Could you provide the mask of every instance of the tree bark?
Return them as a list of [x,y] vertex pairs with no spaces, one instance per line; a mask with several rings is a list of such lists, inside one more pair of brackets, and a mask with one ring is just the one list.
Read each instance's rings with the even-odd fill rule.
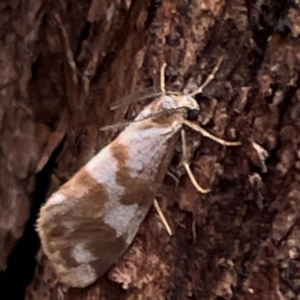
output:
[[[9,291],[11,299],[265,299],[300,299],[300,225],[299,221],[300,191],[299,177],[300,161],[300,118],[299,68],[300,50],[299,36],[300,4],[295,1],[262,0],[258,1],[193,0],[137,1],[98,0],[70,2],[26,1],[13,0],[8,4],[0,4],[1,39],[0,98],[0,135],[1,139],[0,204],[0,261],[2,292]],[[180,179],[178,185],[167,175],[159,198],[165,215],[173,230],[173,236],[168,235],[154,209],[150,211],[131,247],[110,273],[85,289],[67,289],[59,283],[49,261],[40,248],[34,226],[39,208],[49,195],[114,137],[114,133],[98,131],[103,126],[119,122],[124,118],[131,119],[142,107],[139,103],[113,111],[108,108],[112,102],[130,93],[159,83],[159,71],[162,64],[167,62],[166,77],[167,86],[179,91],[191,91],[206,79],[223,54],[224,59],[214,79],[197,98],[201,109],[198,123],[214,135],[229,140],[241,140],[242,147],[224,147],[211,140],[189,131],[187,140],[192,169],[197,180],[203,187],[212,189],[211,193],[201,194],[195,190],[187,175],[177,166],[181,155],[180,141],[170,168]],[[14,285],[13,291],[8,286],[9,282]]]

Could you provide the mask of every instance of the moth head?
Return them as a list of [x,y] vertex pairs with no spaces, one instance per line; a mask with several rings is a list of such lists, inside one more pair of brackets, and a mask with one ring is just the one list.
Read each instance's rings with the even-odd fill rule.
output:
[[150,116],[158,115],[166,113],[178,112],[182,112],[187,120],[193,120],[197,119],[200,109],[199,105],[194,98],[189,95],[170,94],[172,95],[164,95],[158,98],[153,102],[148,105],[135,119],[135,121],[141,120],[149,117]]
[[188,95],[177,95],[173,94],[175,95],[165,95],[161,97],[157,100],[155,104],[155,108],[156,112],[161,112],[167,110],[177,110],[182,108],[188,110],[186,111],[193,110],[194,110],[198,112],[200,111],[200,108],[198,104],[194,98]]
[[198,104],[194,98],[189,95],[173,95],[172,97],[175,102],[177,106],[177,108],[181,108],[185,109],[186,113],[186,118],[191,121],[196,120],[199,114],[200,110],[200,108]]

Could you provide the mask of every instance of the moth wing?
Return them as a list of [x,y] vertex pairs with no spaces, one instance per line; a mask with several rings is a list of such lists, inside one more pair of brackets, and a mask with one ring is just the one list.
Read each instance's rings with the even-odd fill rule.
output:
[[[139,227],[139,223],[143,220],[150,207],[145,207],[141,209],[136,205],[123,205],[116,203],[110,206],[111,200],[108,196],[107,190],[100,184],[87,183],[86,174],[82,168],[78,173],[73,176],[69,181],[53,194],[42,208],[40,214],[37,224],[37,229],[39,233],[44,251],[50,260],[61,281],[72,287],[83,287],[88,286],[110,269],[113,265],[125,252],[135,235]],[[87,186],[89,189],[87,194]]]
[[[172,127],[150,127],[143,130],[139,130],[130,128],[122,132],[117,139],[104,148],[95,156],[65,184],[58,191],[52,195],[41,209],[37,227],[44,251],[53,265],[61,281],[72,287],[84,287],[92,283],[110,269],[126,250],[137,232],[140,224],[143,220],[152,204],[154,196],[163,179],[172,152],[168,148],[175,141]],[[172,142],[166,141],[167,133]]]

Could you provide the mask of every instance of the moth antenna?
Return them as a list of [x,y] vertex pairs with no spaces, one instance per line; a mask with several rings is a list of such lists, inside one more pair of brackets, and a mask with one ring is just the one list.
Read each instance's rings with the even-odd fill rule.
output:
[[205,82],[196,90],[188,95],[189,96],[194,96],[199,93],[202,93],[204,88],[215,78],[215,75],[219,69],[224,58],[224,55],[220,57],[218,61],[210,75],[206,78]]
[[187,162],[187,150],[186,141],[185,132],[182,128],[181,132],[182,150],[182,163],[185,168],[190,179],[192,183],[197,190],[202,193],[206,193],[210,192],[210,189],[203,189],[197,182],[192,172],[188,163]]
[[160,88],[156,86],[152,86],[152,87],[147,88],[139,92],[131,94],[123,98],[112,103],[110,107],[111,110],[114,110],[126,105],[139,101],[144,100],[151,98],[158,97],[162,95],[162,92]]
[[181,107],[174,109],[170,109],[153,114],[147,116],[142,119],[129,121],[130,122],[123,122],[105,126],[99,129],[101,131],[106,131],[110,130],[123,129],[127,126],[132,123],[136,123],[150,119],[157,117],[163,116],[165,115],[172,114],[183,108]]
[[184,123],[186,125],[195,131],[199,132],[200,133],[204,136],[209,138],[222,145],[227,146],[240,146],[242,142],[238,141],[231,142],[217,137],[211,134],[207,131],[199,126],[187,120],[185,120]]
[[[110,107],[111,110],[114,110],[126,105],[139,101],[161,96],[166,94],[165,79],[165,75],[166,63],[163,63],[163,64],[160,71],[160,87],[154,86],[145,89],[139,92],[131,94],[123,98],[112,103]],[[178,95],[178,92],[173,92],[171,91],[167,93],[171,95],[174,94]]]
[[171,229],[161,209],[156,199],[154,199],[154,206],[159,216],[169,235],[172,236],[172,234],[173,234]]

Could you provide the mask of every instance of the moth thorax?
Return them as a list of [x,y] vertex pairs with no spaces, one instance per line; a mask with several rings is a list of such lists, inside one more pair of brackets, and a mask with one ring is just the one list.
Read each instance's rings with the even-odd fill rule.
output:
[[186,107],[188,109],[200,111],[200,108],[196,100],[190,96],[188,95],[182,95],[178,96],[173,96],[174,99],[177,103],[177,107]]

